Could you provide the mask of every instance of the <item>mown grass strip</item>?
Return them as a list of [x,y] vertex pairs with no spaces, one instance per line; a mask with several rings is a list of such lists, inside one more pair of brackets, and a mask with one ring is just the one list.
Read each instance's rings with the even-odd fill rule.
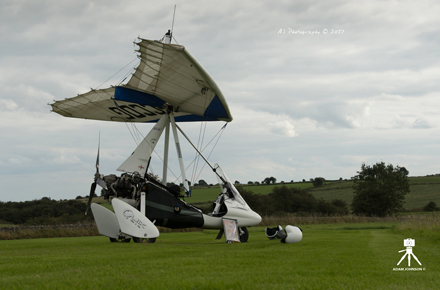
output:
[[[64,238],[28,240],[0,241],[0,287],[7,289],[94,289],[100,288],[117,289],[135,288],[148,289],[437,289],[440,279],[438,275],[440,268],[440,246],[429,238],[411,236],[417,240],[414,252],[427,270],[415,272],[398,272],[393,270],[403,254],[397,252],[403,249],[403,241],[408,234],[386,228],[390,223],[371,223],[369,229],[355,224],[308,225],[302,226],[304,237],[299,244],[282,244],[276,240],[268,240],[264,233],[264,227],[251,228],[249,242],[242,244],[225,244],[223,240],[215,240],[216,230],[191,233],[163,233],[155,244],[112,244],[104,237]],[[342,229],[349,226],[350,230]]]

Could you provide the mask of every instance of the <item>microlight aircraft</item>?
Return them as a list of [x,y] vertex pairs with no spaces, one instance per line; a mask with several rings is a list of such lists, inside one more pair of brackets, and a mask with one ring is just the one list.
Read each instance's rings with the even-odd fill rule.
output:
[[[121,164],[117,170],[123,172],[122,176],[110,175],[104,176],[99,173],[99,145],[94,181],[91,186],[87,211],[91,207],[99,232],[103,235],[108,236],[112,242],[129,242],[132,237],[135,242],[154,242],[159,235],[158,226],[176,229],[193,227],[220,230],[218,238],[223,234],[226,221],[234,223],[240,243],[248,240],[248,227],[258,225],[261,221],[261,216],[252,210],[222,170],[216,163],[213,167],[176,123],[181,122],[232,121],[232,117],[222,92],[209,74],[187,50],[184,46],[171,43],[173,33],[169,32],[159,41],[138,38],[136,42],[140,61],[127,83],[103,89],[93,89],[86,93],[51,104],[52,111],[66,117],[100,120],[116,122],[156,123],[155,125],[126,161]],[[205,214],[202,210],[186,202],[183,197],[191,197],[191,190],[185,171],[178,131],[186,138],[191,145],[209,166],[217,177],[220,185],[219,195],[210,212]],[[167,185],[168,154],[170,127],[173,133],[183,184],[184,195],[180,195],[180,187],[174,188]],[[163,131],[165,135],[162,182],[157,181],[147,173],[153,151]],[[111,198],[114,212],[98,204],[91,202],[97,185],[102,187],[106,197]]]

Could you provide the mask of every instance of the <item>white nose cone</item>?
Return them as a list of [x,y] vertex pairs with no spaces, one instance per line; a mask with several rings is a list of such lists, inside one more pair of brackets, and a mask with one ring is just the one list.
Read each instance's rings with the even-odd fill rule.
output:
[[301,241],[302,239],[302,230],[299,228],[295,226],[287,225],[285,228],[286,235],[287,235],[285,239],[282,240],[282,242],[287,243],[297,243]]

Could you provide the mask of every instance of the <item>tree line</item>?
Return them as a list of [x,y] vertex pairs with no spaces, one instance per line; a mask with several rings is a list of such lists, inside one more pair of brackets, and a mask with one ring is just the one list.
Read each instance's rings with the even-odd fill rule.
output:
[[16,224],[41,225],[48,224],[67,224],[87,220],[93,221],[93,218],[91,214],[87,216],[84,215],[87,205],[83,202],[76,200],[57,201],[47,197],[43,197],[43,199],[23,202],[0,202],[0,221]]
[[256,194],[249,190],[241,187],[237,188],[250,207],[261,215],[266,216],[277,216],[284,215],[287,213],[294,213],[300,215],[345,215],[349,213],[347,204],[343,200],[337,199],[329,201],[322,199],[317,199],[307,190],[297,188],[289,187],[282,185],[273,188],[272,192],[266,195]]

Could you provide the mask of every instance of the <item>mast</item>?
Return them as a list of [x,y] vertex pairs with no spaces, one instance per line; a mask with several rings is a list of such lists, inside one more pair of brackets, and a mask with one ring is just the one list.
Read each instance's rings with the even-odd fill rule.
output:
[[184,166],[182,154],[180,146],[180,144],[177,132],[176,127],[174,116],[173,114],[169,114],[170,120],[171,125],[173,133],[178,158],[181,172],[183,181],[183,185],[184,189],[187,194],[188,197],[192,196],[191,195],[191,191],[189,187],[188,180],[187,180]]
[[176,9],[176,5],[175,4],[174,9],[173,18],[171,30],[171,37],[170,37],[172,41],[173,30],[174,24],[174,22]]
[[165,131],[165,138],[164,151],[163,170],[162,183],[165,187],[167,184],[168,159],[169,147],[169,123],[168,121]]

